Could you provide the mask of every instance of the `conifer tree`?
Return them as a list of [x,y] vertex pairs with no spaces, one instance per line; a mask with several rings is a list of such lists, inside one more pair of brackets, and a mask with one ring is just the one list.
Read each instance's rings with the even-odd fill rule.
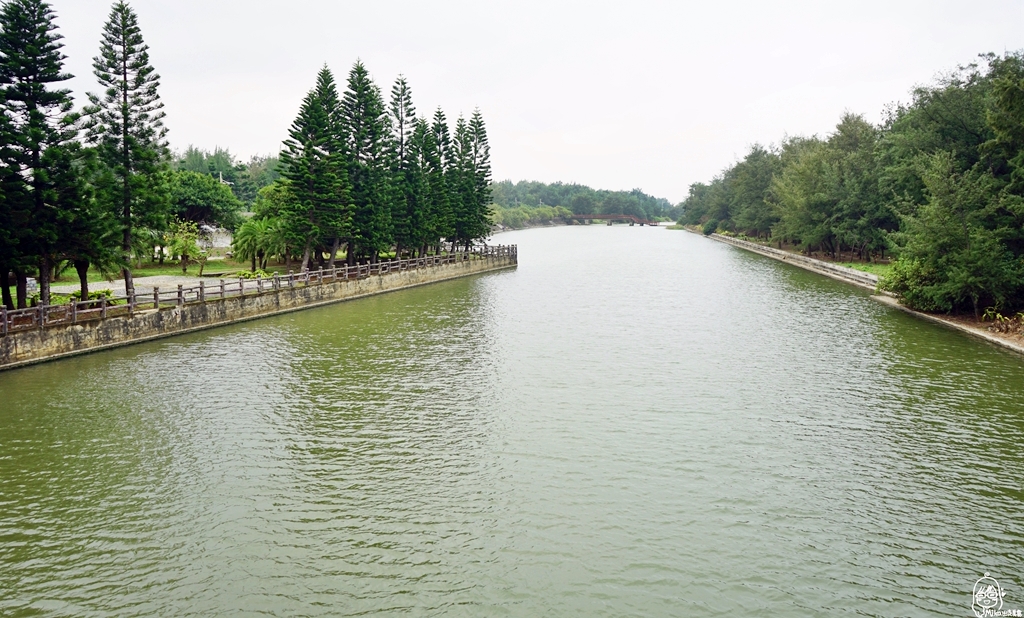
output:
[[[62,236],[66,235],[67,213],[63,195],[55,184],[62,175],[47,166],[62,165],[67,159],[60,151],[72,144],[76,136],[70,90],[54,86],[71,78],[63,69],[62,36],[56,33],[53,9],[43,0],[9,0],[0,10],[0,84],[5,115],[9,122],[1,154],[5,168],[11,172],[5,179],[4,196],[8,209],[28,225],[17,244],[22,266],[34,255],[39,270],[40,300],[44,304],[49,302],[51,276]],[[19,306],[22,302],[24,274],[19,272]]]
[[404,77],[400,75],[393,87],[390,109],[393,131],[391,161],[391,171],[394,194],[392,205],[392,223],[396,254],[400,256],[403,248],[419,246],[417,241],[423,217],[421,199],[417,192],[420,183],[421,170],[413,154],[412,141],[416,125],[415,109],[412,103],[410,90]]
[[470,226],[470,240],[482,239],[489,235],[491,228],[490,206],[492,201],[491,190],[491,181],[490,152],[488,139],[484,122],[480,110],[476,109],[470,119],[468,128],[470,136],[470,151],[469,156],[471,161],[473,190],[473,216]]
[[113,5],[104,28],[99,55],[93,59],[94,74],[104,90],[102,97],[89,93],[90,104],[86,109],[86,140],[97,147],[101,160],[112,172],[113,182],[106,186],[102,197],[117,214],[121,224],[121,249],[123,253],[123,273],[127,292],[134,292],[130,263],[133,227],[143,225],[160,226],[170,207],[170,197],[167,182],[167,148],[163,106],[157,91],[160,79],[149,62],[148,47],[144,42],[135,12],[121,0]]
[[358,60],[349,73],[347,89],[342,99],[342,109],[353,201],[355,205],[353,237],[349,244],[348,259],[352,264],[357,253],[367,253],[372,263],[377,261],[380,251],[387,250],[392,240],[391,214],[394,191],[390,182],[389,155],[390,123],[380,90],[372,81],[364,65]]
[[308,93],[290,130],[281,159],[292,199],[286,200],[282,214],[288,245],[303,247],[302,270],[309,268],[313,250],[320,250],[324,241],[329,239],[333,242],[332,253],[337,249],[340,239],[350,236],[353,210],[339,132],[338,98],[332,75],[325,66],[318,75],[316,87]]
[[457,244],[468,244],[471,238],[474,204],[474,184],[472,164],[472,137],[465,119],[460,115],[456,121],[451,150],[446,173],[447,173],[454,227],[454,233],[451,239],[453,252]]
[[438,108],[435,112],[430,129],[430,144],[431,150],[427,153],[424,171],[427,181],[429,196],[429,208],[427,216],[427,226],[430,239],[429,244],[440,245],[441,239],[453,236],[455,232],[453,210],[449,184],[451,177],[449,173],[451,153],[451,141],[446,118],[442,110]]

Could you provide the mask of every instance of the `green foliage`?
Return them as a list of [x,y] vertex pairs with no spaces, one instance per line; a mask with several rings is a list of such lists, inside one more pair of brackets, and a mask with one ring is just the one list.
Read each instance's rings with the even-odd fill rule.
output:
[[216,147],[212,153],[190,145],[183,153],[175,157],[174,168],[178,171],[189,171],[210,176],[227,184],[238,200],[246,206],[251,208],[261,189],[277,181],[281,176],[281,162],[278,156],[252,156],[248,163],[239,162],[228,149]]
[[493,224],[512,229],[520,229],[531,226],[544,225],[557,221],[564,221],[573,214],[569,209],[561,206],[539,206],[533,207],[523,206],[511,208],[504,208],[496,204],[491,204],[490,216]]
[[242,261],[251,261],[253,272],[266,268],[267,262],[271,256],[284,253],[286,246],[285,240],[281,232],[281,223],[279,219],[266,217],[264,218],[252,218],[242,224],[236,232],[232,240],[232,250],[235,259]]
[[261,268],[250,271],[240,271],[234,275],[238,278],[250,280],[258,279],[265,279],[272,278],[277,272],[269,272]]
[[187,269],[190,264],[196,262],[205,263],[206,253],[199,245],[199,234],[197,222],[178,219],[171,221],[167,247],[173,255],[179,257],[183,275],[187,273]]
[[718,230],[719,225],[719,221],[713,219],[705,222],[702,227],[702,231],[703,235],[708,236],[714,233]]
[[891,275],[884,280],[883,288],[898,294],[908,306],[925,311],[951,311],[972,308],[976,316],[980,316],[980,307],[990,304],[1000,307],[1018,303],[1024,266],[1024,259],[1010,251],[1001,241],[1006,231],[990,226],[990,214],[1001,207],[992,190],[994,179],[977,170],[960,173],[953,171],[957,163],[954,155],[941,153],[931,157],[929,166],[921,172],[927,201],[915,214],[905,217],[905,228],[895,239],[902,250]]
[[1024,305],[1024,53],[982,56],[987,67],[971,64],[945,75],[933,85],[914,89],[912,103],[890,108],[881,126],[873,126],[859,116],[846,114],[827,138],[794,138],[773,149],[754,147],[748,156],[710,182],[692,185],[679,222],[789,242],[805,252],[821,252],[839,260],[845,254],[872,261],[890,251],[899,256],[883,279],[883,288],[894,292],[906,305],[921,310],[951,312],[972,311],[978,317],[983,306],[1018,308]]
[[240,213],[242,205],[232,192],[229,187],[211,176],[191,171],[178,171],[172,173],[171,192],[174,214],[180,219],[233,229],[241,223]]
[[346,89],[341,102],[341,122],[346,142],[345,147],[348,159],[348,171],[352,186],[351,195],[355,208],[349,254],[351,259],[362,253],[375,262],[380,252],[386,250],[393,240],[391,214],[396,196],[391,177],[390,123],[386,107],[379,88],[372,80],[363,64],[358,60],[349,72]]
[[104,26],[99,55],[93,60],[94,74],[104,91],[102,96],[88,94],[90,103],[86,108],[86,138],[95,148],[107,171],[96,184],[98,197],[120,219],[122,260],[127,288],[132,289],[131,273],[127,267],[132,247],[132,229],[141,226],[162,227],[169,208],[166,159],[167,149],[163,107],[157,92],[160,78],[149,63],[148,47],[144,42],[134,10],[120,0],[113,7]]
[[313,252],[329,241],[335,249],[341,240],[353,235],[353,217],[352,192],[346,167],[340,103],[332,74],[325,66],[318,75],[316,87],[308,93],[293,124],[281,155],[289,196],[277,195],[281,226],[289,244],[303,249],[302,269],[308,268]]
[[[60,246],[69,236],[68,224],[80,204],[79,186],[72,167],[77,136],[76,115],[72,113],[71,91],[58,85],[72,77],[63,71],[63,52],[52,8],[41,0],[9,0],[0,9],[0,100],[2,107],[0,162],[2,166],[4,214],[11,217],[0,224],[9,230],[0,237],[7,246],[0,251],[5,280],[7,267],[24,268],[35,262],[39,272],[40,292],[43,302],[49,302],[49,284],[52,267],[59,258]],[[8,221],[25,226],[11,229]]]
[[577,214],[629,214],[644,219],[654,220],[664,217],[678,218],[679,210],[664,198],[658,198],[648,195],[637,189],[630,191],[616,191],[596,190],[584,185],[558,183],[548,184],[531,181],[523,181],[516,183],[507,180],[491,184],[491,201],[504,209],[515,208],[521,206],[533,207],[538,206],[562,206]]

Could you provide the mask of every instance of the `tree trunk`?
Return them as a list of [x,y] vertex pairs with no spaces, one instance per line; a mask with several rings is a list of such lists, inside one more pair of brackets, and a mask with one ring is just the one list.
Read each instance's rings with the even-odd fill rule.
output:
[[50,280],[52,265],[48,256],[40,256],[39,261],[39,286],[40,304],[46,305],[50,305]]
[[347,250],[346,262],[347,266],[351,266],[355,265],[355,260],[356,248],[354,240],[347,243]]
[[10,272],[5,264],[0,264],[0,292],[2,292],[2,303],[8,310],[12,310],[15,308],[10,289]]
[[74,266],[79,277],[80,287],[80,301],[87,301],[89,298],[88,279],[87,275],[89,266],[89,260],[74,260]]
[[254,274],[257,269],[256,256],[255,254],[254,254],[251,258],[251,270]]
[[27,275],[21,271],[15,270],[16,280],[16,288],[17,308],[22,309],[27,308]]
[[981,321],[978,302],[978,295],[972,295],[972,298],[975,318],[977,322]]
[[371,251],[370,256],[369,263],[372,264],[377,264],[379,259],[379,255],[378,251],[375,249]]
[[307,242],[303,255],[300,272],[305,272],[309,269],[309,265],[311,254],[312,249],[310,243]]
[[328,263],[327,268],[332,270],[335,266],[336,257],[338,250],[340,246],[340,238],[336,237],[333,240]]

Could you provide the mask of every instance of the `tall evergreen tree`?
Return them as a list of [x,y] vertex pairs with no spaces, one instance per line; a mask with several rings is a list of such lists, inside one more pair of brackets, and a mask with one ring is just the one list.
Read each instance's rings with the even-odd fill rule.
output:
[[355,207],[353,238],[349,245],[348,257],[351,264],[357,253],[367,253],[372,263],[376,262],[380,251],[387,250],[392,240],[391,209],[394,192],[390,182],[389,155],[390,123],[380,90],[371,79],[364,65],[358,60],[349,73],[347,89],[342,99],[342,111],[349,164],[349,175],[352,185],[352,197]]
[[0,226],[0,289],[3,305],[10,309],[14,309],[16,305],[11,295],[9,274],[12,270],[17,272],[18,307],[24,307],[26,303],[25,284],[25,262],[29,256],[24,255],[24,244],[27,240],[27,234],[30,230],[30,202],[23,197],[24,183],[14,157],[14,136],[11,116],[5,106],[0,106],[0,222],[4,223]]
[[336,250],[340,239],[351,235],[350,229],[353,211],[341,142],[338,135],[338,98],[331,73],[325,66],[318,75],[317,86],[308,93],[292,126],[281,157],[285,177],[293,199],[286,200],[283,215],[286,239],[289,245],[303,248],[302,270],[308,269],[314,249],[320,251],[325,240],[333,241],[332,253]]
[[491,225],[489,207],[491,202],[490,185],[491,178],[488,139],[481,114],[477,109],[468,123],[461,115],[456,122],[451,158],[448,169],[455,224],[454,240],[468,248],[474,241],[484,238],[489,234]]
[[133,228],[138,225],[160,225],[170,206],[169,188],[167,184],[167,148],[163,106],[157,91],[160,79],[149,62],[148,47],[144,42],[135,12],[123,0],[114,4],[104,27],[99,56],[93,59],[94,74],[104,90],[103,97],[89,93],[90,106],[84,111],[88,116],[86,131],[87,140],[98,148],[101,160],[112,170],[113,182],[103,192],[103,198],[118,215],[121,222],[121,247],[123,254],[123,274],[127,291],[134,292],[130,261]]
[[492,202],[491,185],[490,149],[485,125],[480,110],[476,109],[470,119],[468,129],[470,136],[470,150],[469,155],[471,163],[473,188],[473,204],[472,217],[469,226],[469,240],[475,240],[487,237],[491,230],[490,207]]
[[[67,213],[51,167],[67,160],[59,151],[73,143],[76,135],[70,90],[53,86],[72,78],[63,69],[64,56],[52,8],[43,0],[9,0],[0,11],[0,75],[5,113],[10,122],[3,149],[4,166],[12,172],[5,195],[11,210],[21,214],[28,227],[18,244],[22,259],[35,256],[38,264],[41,302],[49,303],[51,275],[62,235],[66,234]],[[19,297],[23,286],[19,281]]]
[[392,203],[392,223],[396,253],[400,255],[403,248],[418,247],[419,228],[422,227],[422,196],[417,194],[420,184],[421,169],[413,153],[412,143],[416,125],[415,109],[412,103],[410,90],[404,77],[400,75],[393,87],[390,109],[393,131],[391,161],[394,196]]
[[428,230],[429,244],[438,246],[443,238],[452,237],[455,233],[454,215],[449,182],[451,178],[448,172],[450,165],[452,145],[446,118],[442,110],[438,108],[435,112],[430,127],[429,145],[430,149],[426,154],[424,167],[429,195],[429,207],[426,218],[426,226]]

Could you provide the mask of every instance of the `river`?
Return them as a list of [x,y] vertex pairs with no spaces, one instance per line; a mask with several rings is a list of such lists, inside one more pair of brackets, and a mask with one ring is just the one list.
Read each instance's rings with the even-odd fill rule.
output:
[[989,572],[1007,591],[1003,607],[1024,608],[1024,360],[1012,354],[885,307],[858,289],[685,232],[639,227],[593,225],[503,233],[493,241],[519,245],[519,269],[457,280],[76,358],[0,373],[0,614],[69,616],[344,615],[483,616],[966,616],[975,580]]

